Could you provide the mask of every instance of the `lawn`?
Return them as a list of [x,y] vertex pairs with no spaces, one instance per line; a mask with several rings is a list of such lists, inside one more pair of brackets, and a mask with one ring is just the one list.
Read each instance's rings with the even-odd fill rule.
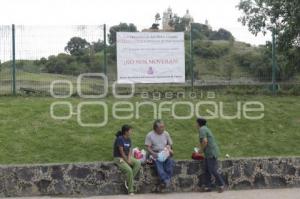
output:
[[[19,88],[32,89],[37,91],[46,92],[50,92],[50,86],[53,81],[61,80],[70,82],[76,87],[77,80],[78,76],[66,75],[57,74],[43,73],[33,73],[21,71],[16,71],[16,87],[17,93],[22,93]],[[12,94],[12,76],[11,71],[6,68],[0,72],[0,94]],[[94,92],[93,86],[98,83],[98,84],[102,82],[101,78],[96,79],[88,77],[83,78],[82,90],[84,90],[87,92]],[[68,93],[69,88],[66,83],[57,83],[55,86],[55,92],[63,92],[67,91]]]
[[[0,164],[46,163],[55,162],[64,162],[107,161],[112,160],[112,145],[115,133],[123,123],[128,123],[134,126],[133,142],[135,146],[143,147],[144,139],[147,133],[151,130],[153,119],[153,109],[149,106],[144,106],[141,110],[140,119],[117,120],[112,118],[112,105],[119,101],[111,96],[101,101],[108,103],[108,124],[103,127],[79,127],[75,114],[70,120],[55,120],[50,117],[50,105],[55,99],[48,97],[0,97]],[[253,100],[262,102],[265,107],[264,118],[259,120],[237,119],[232,120],[220,119],[209,120],[209,126],[215,134],[221,149],[221,158],[228,154],[232,157],[277,156],[300,156],[300,98],[296,96],[277,96],[277,97],[258,95],[241,96],[237,95],[217,96],[214,101],[218,102],[222,101],[225,105],[224,111],[226,115],[233,115],[236,111],[237,101],[245,102]],[[197,143],[198,135],[194,119],[180,120],[174,120],[169,112],[165,112],[162,116],[173,139],[176,159],[190,159],[193,148]],[[95,122],[102,119],[103,109],[92,106],[83,108],[82,113],[82,121],[87,122]],[[75,97],[68,99],[61,99],[61,101],[70,101],[75,113],[77,104],[84,100]],[[186,107],[178,106],[176,110],[179,115],[188,113]],[[63,107],[55,110],[56,115],[66,115],[67,111]],[[134,103],[144,101],[139,97],[135,97],[129,100]],[[194,103],[207,100],[206,98],[187,100]],[[158,104],[164,101],[179,101],[181,100],[151,100]],[[212,109],[209,105],[205,108]]]

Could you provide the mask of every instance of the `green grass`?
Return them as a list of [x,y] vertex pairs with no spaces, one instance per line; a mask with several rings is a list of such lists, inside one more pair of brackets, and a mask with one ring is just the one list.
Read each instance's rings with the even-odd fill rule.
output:
[[[104,127],[80,127],[77,123],[75,114],[70,120],[55,120],[51,118],[49,113],[50,105],[56,99],[44,97],[0,97],[0,164],[66,162],[112,160],[112,145],[115,133],[123,123],[128,123],[134,126],[133,142],[135,146],[143,147],[144,139],[147,133],[151,130],[153,113],[149,106],[141,109],[141,118],[129,120],[116,120],[112,118],[111,107],[117,100],[110,97],[104,100],[109,106],[109,113],[108,124]],[[276,97],[268,96],[238,96],[229,95],[225,96],[218,96],[215,101],[224,101],[226,114],[233,114],[237,101],[255,100],[260,101],[265,105],[265,117],[260,120],[227,120],[217,119],[209,121],[209,126],[215,134],[221,149],[221,159],[228,153],[232,157],[275,156],[295,156],[300,155],[300,134],[299,130],[300,122],[300,98],[295,96]],[[193,119],[185,120],[174,120],[169,113],[164,113],[163,118],[174,141],[175,159],[190,159],[191,153],[198,140],[198,135]],[[83,108],[83,122],[96,122],[102,114],[102,110],[95,107]],[[71,98],[70,100],[76,112],[76,105],[83,100],[76,98]],[[178,107],[178,114],[183,114],[187,112],[184,107]],[[57,110],[57,115],[66,113],[65,108]],[[136,97],[130,101],[136,102],[142,100]],[[189,100],[195,103],[205,99]],[[162,101],[154,101],[158,104]]]
[[[73,82],[76,82],[77,76],[67,75],[54,74],[46,73],[38,73],[26,72],[21,70],[17,70],[16,73],[16,79],[19,80],[25,80],[46,82],[50,82],[56,80],[61,80],[61,79],[65,80],[69,80]],[[0,80],[4,81],[5,80],[11,80],[12,78],[12,73],[10,69],[6,68],[4,68],[0,73]]]
[[[246,81],[254,81],[255,77],[247,70],[239,65],[233,58],[235,54],[241,54],[249,52],[255,52],[258,50],[254,47],[250,46],[243,42],[235,42],[231,45],[229,41],[219,40],[221,41],[211,41],[212,43],[217,45],[221,44],[229,46],[229,52],[223,56],[216,58],[204,58],[196,55],[194,56],[195,64],[195,70],[199,75],[198,79],[209,81],[224,80],[241,81],[239,80]],[[228,72],[231,70],[232,72]],[[227,74],[231,73],[231,75]]]
[[[76,87],[77,80],[78,76],[66,75],[59,74],[41,73],[37,73],[25,72],[20,70],[16,72],[16,85],[17,93],[21,93],[20,88],[28,88],[33,89],[39,91],[43,91],[50,92],[50,86],[52,81],[59,80],[65,80],[69,81]],[[9,69],[6,68],[0,72],[0,94],[11,94],[12,90],[12,74]],[[95,90],[91,87],[95,84],[98,84],[104,82],[100,79],[95,79],[88,77],[84,77],[82,81],[83,81],[82,88],[85,92],[92,92]],[[55,84],[56,91],[62,90],[61,91],[69,90],[68,84]],[[73,94],[75,92],[75,88],[74,90]]]

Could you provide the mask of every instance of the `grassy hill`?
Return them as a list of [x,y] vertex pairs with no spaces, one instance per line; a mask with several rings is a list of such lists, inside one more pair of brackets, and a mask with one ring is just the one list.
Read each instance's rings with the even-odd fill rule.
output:
[[[82,127],[78,125],[76,115],[68,120],[55,120],[50,117],[50,105],[56,99],[44,97],[0,97],[0,164],[64,162],[112,160],[112,146],[115,132],[119,130],[121,125],[127,123],[133,125],[134,131],[132,137],[134,146],[144,148],[144,140],[146,135],[151,129],[153,118],[153,111],[150,106],[144,106],[141,110],[140,119],[113,119],[111,107],[118,101],[111,97],[101,100],[108,104],[108,124],[103,127]],[[264,118],[259,120],[237,119],[232,120],[220,119],[209,120],[208,124],[214,133],[221,148],[221,158],[225,158],[225,153],[233,157],[272,156],[300,156],[300,150],[299,139],[300,111],[299,97],[287,96],[279,97],[251,95],[218,95],[213,101],[224,103],[224,115],[235,115],[237,101],[244,103],[251,100],[259,101],[265,105]],[[175,120],[168,111],[163,116],[166,126],[174,141],[175,159],[190,159],[193,148],[198,143],[198,133],[195,127],[195,119],[181,120]],[[100,107],[88,106],[82,109],[82,120],[87,123],[103,121],[103,111]],[[65,100],[71,103],[75,112],[79,102],[85,101],[76,97]],[[68,110],[62,107],[55,110],[55,114],[62,116],[68,114]],[[180,115],[186,115],[186,106],[177,106],[176,113]],[[133,103],[145,100],[138,97],[128,100]],[[208,105],[201,109],[205,114],[205,109],[213,109]],[[194,104],[203,99],[188,100]],[[167,100],[151,100],[157,104]],[[175,99],[171,102],[181,101]]]
[[250,45],[240,42],[236,42],[232,43],[228,41],[211,41],[212,46],[224,46],[228,48],[228,51],[224,54],[220,56],[216,57],[208,57],[199,56],[195,55],[195,70],[198,76],[197,78],[203,80],[223,79],[227,80],[238,79],[242,77],[248,77],[250,78],[254,76],[248,71],[237,63],[235,59],[235,56],[240,54],[251,53],[256,51],[256,47],[251,47]]

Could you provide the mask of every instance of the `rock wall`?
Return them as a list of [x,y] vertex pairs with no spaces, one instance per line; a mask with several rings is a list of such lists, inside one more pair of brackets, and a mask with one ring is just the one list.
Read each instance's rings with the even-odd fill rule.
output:
[[[59,196],[81,196],[100,195],[121,194],[126,193],[124,186],[124,178],[117,167],[112,162],[98,162],[94,163],[60,164],[26,165],[8,166],[0,165],[0,197],[17,196],[40,196],[44,195]],[[218,162],[221,170],[229,189],[246,189],[269,188],[300,187],[300,157],[295,157],[291,158],[261,158],[239,159],[229,159]],[[203,161],[176,161],[171,187],[169,191],[178,192],[183,192],[200,191],[200,188],[203,184]],[[136,181],[136,185],[139,193],[144,193],[157,192],[159,181],[153,166],[148,165],[144,165],[139,174]]]

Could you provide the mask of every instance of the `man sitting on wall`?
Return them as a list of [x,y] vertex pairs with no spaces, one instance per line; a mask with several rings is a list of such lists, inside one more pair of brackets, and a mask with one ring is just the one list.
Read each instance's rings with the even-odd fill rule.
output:
[[173,173],[174,162],[171,157],[173,154],[172,145],[173,143],[171,138],[169,134],[165,129],[165,126],[162,120],[156,120],[153,125],[153,130],[147,134],[145,141],[145,144],[154,162],[154,164],[158,174],[161,181],[161,186],[162,188],[169,187]]

